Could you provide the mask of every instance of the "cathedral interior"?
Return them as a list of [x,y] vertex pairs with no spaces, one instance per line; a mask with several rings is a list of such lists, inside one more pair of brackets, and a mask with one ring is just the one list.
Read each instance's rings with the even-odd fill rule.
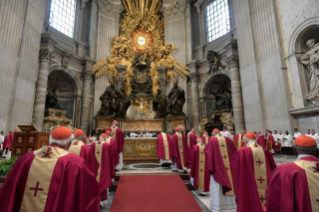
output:
[[17,125],[33,123],[38,130],[49,131],[54,125],[68,125],[82,129],[88,134],[98,134],[106,129],[115,118],[126,132],[150,131],[156,133],[163,131],[172,133],[174,127],[181,127],[185,133],[194,128],[200,133],[225,126],[237,133],[244,130],[255,131],[266,129],[287,130],[291,132],[296,127],[303,133],[310,128],[319,131],[319,21],[317,0],[309,0],[298,4],[299,0],[273,0],[269,1],[249,0],[32,0],[25,1],[14,0],[3,0],[0,4],[0,62],[1,75],[0,80],[0,129],[7,131],[14,129]]

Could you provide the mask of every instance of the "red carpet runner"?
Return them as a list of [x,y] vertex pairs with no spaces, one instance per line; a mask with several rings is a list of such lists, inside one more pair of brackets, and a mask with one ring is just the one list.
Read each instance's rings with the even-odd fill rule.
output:
[[201,212],[201,210],[194,198],[181,179],[178,175],[170,175],[154,176],[121,176],[116,192],[111,209],[111,212]]

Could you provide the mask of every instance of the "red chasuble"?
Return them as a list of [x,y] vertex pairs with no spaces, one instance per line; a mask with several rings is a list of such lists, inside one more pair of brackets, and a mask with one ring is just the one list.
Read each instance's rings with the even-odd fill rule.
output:
[[117,149],[116,143],[115,139],[114,139],[111,137],[108,138],[107,137],[105,142],[110,144],[112,148],[113,159],[112,160],[113,162],[112,171],[113,169],[112,174],[112,178],[115,178],[116,173],[115,168],[118,163],[119,163],[119,159]]
[[272,179],[266,191],[267,201],[267,212],[315,212],[319,211],[319,160],[314,156],[308,156],[310,157],[305,157],[295,162],[283,164],[279,166],[275,170],[272,175]]
[[265,135],[259,135],[257,139],[257,143],[262,147],[265,148],[265,144],[266,142],[264,136]]
[[197,137],[194,133],[190,132],[187,137],[187,144],[189,149],[191,150],[194,145],[197,145],[196,138],[197,140]]
[[117,152],[119,153],[123,152],[124,142],[124,134],[120,128],[118,127],[113,127],[113,126],[107,129],[108,130],[111,132],[111,137],[115,139],[116,141],[117,148]]
[[[232,140],[226,137],[221,136],[215,137],[211,137],[209,142],[206,146],[205,150],[207,165],[210,174],[213,175],[214,179],[217,183],[221,184],[223,188],[223,193],[227,195],[227,192],[233,191],[232,180],[230,168],[230,165],[233,161],[232,157],[237,150]],[[224,138],[225,143],[220,142],[218,137]]]
[[240,133],[234,136],[234,140],[238,142],[238,149],[242,147],[245,147],[246,145],[243,138],[244,136],[244,134]]
[[206,146],[209,142],[210,137],[208,136],[202,135],[202,141]]
[[99,186],[95,178],[84,159],[69,153],[56,145],[45,146],[38,150],[26,154],[16,161],[7,178],[0,192],[0,212],[26,211],[63,212],[77,211],[84,212],[99,211],[100,207]]
[[180,169],[187,169],[187,168],[189,165],[189,149],[187,144],[187,140],[184,135],[183,135],[180,133],[176,133],[171,137],[169,142],[170,154],[173,160],[173,164],[174,164],[174,160],[177,164],[177,168]]
[[263,206],[266,202],[265,191],[270,182],[272,173],[276,166],[271,153],[260,146],[253,142],[252,145],[254,146],[245,147],[238,149],[234,155],[232,159],[231,168],[232,173],[237,205],[237,212],[263,212]]
[[206,159],[205,156],[204,150],[205,148],[205,144],[201,143],[203,144],[198,144],[193,146],[192,153],[191,169],[190,176],[195,179],[194,180],[194,187],[198,190],[203,192],[207,192],[209,191],[210,181],[210,177]]
[[[10,133],[12,134],[6,136],[4,142],[4,149],[5,149],[9,148],[11,152],[12,150],[13,141],[14,137],[14,133]],[[6,149],[6,153],[8,152]]]
[[158,135],[157,140],[157,157],[163,160],[167,160],[171,159],[170,154],[169,147],[169,143],[170,137],[169,135],[165,133],[162,133]]
[[69,152],[81,157],[88,163],[90,169],[96,178],[97,175],[98,169],[99,168],[99,164],[95,156],[94,149],[89,146],[85,145],[81,140],[76,140],[76,139],[71,142],[71,145],[68,151],[70,151]]
[[114,157],[111,144],[105,142],[101,142],[99,141],[91,145],[94,150],[96,158],[100,165],[96,179],[99,183],[100,187],[101,201],[109,199],[108,198],[106,194],[106,190],[111,186],[112,182],[113,172],[112,167],[113,169],[113,159]]

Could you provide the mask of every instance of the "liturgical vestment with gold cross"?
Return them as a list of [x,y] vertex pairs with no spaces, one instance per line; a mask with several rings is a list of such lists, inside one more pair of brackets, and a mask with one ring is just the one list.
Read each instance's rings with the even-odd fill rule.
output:
[[75,155],[68,152],[64,149],[55,144],[50,146],[45,146],[38,150],[26,154],[17,160],[10,172],[0,192],[0,212],[17,211],[27,211],[62,212],[77,211],[81,212],[88,211],[99,211],[99,186],[93,174],[89,169],[85,160]]
[[264,212],[263,208],[266,203],[266,197],[265,193],[266,189],[270,182],[273,171],[276,167],[274,160],[271,153],[263,148],[255,142],[251,142],[247,144],[247,147],[243,147],[237,150],[232,159],[231,168],[232,173],[237,205],[237,212]]
[[175,133],[170,139],[169,144],[170,152],[171,158],[172,156],[173,165],[176,164],[177,168],[178,169],[182,170],[186,170],[189,166],[189,160],[190,162],[189,155],[189,150],[187,142],[187,140],[183,134],[179,133]]
[[312,212],[319,211],[319,161],[317,157],[313,156],[305,156],[294,162],[290,163],[283,164],[277,167],[272,174],[272,178],[266,191],[267,201],[267,212]]

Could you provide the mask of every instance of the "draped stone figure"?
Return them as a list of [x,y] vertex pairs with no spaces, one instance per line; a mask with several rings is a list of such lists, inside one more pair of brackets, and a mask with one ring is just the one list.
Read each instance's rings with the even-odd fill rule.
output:
[[183,106],[185,103],[185,91],[181,88],[178,86],[178,82],[177,82],[173,84],[175,85],[174,86],[170,92],[168,96],[169,100],[169,113],[173,116],[185,116],[185,114],[183,112]]
[[309,39],[306,44],[311,48],[305,54],[301,54],[295,53],[297,54],[297,58],[302,64],[306,65],[308,72],[309,72],[310,88],[307,98],[307,100],[314,100],[319,97],[319,43],[316,44],[314,39]]
[[153,101],[153,109],[156,113],[155,119],[156,118],[163,118],[167,115],[168,111],[168,100],[166,96],[162,93],[161,89],[158,89],[158,93],[154,100]]
[[48,92],[46,98],[46,104],[45,108],[47,109],[51,108],[52,109],[60,109],[60,108],[56,92],[56,89],[52,88],[54,89],[48,89]]
[[116,117],[119,118],[125,118],[127,110],[130,105],[131,95],[127,96],[125,92],[125,89],[123,87],[119,90],[121,91],[116,91],[116,93],[118,97],[117,102]]

